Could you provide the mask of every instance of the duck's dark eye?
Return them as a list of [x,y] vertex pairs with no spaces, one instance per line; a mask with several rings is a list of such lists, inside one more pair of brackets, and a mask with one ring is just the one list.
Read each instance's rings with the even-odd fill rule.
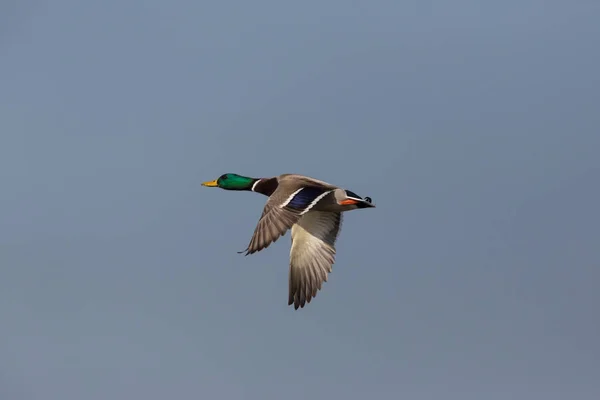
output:
[[223,180],[227,180],[228,178],[228,174],[223,174],[225,175],[220,176],[218,180],[223,181]]
[[371,198],[367,196],[368,197],[366,197],[363,199],[369,203],[372,203],[372,199]]

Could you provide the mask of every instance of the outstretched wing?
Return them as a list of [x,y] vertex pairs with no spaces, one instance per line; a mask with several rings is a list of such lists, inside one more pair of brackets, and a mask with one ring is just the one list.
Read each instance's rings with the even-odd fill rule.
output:
[[290,194],[290,189],[281,184],[268,200],[248,246],[245,251],[247,255],[252,254],[266,248],[272,243],[276,241],[282,236],[306,213],[321,199],[332,190],[331,189],[309,186],[299,187]]
[[268,247],[270,244],[275,242],[289,230],[300,218],[300,213],[294,210],[280,207],[276,204],[271,204],[271,199],[265,206],[265,207],[248,246],[245,251],[247,255],[252,254]]
[[342,214],[338,212],[311,211],[305,214],[291,230],[292,244],[290,255],[289,286],[289,294],[288,305],[294,304],[295,309],[302,308],[314,298],[332,271],[332,266],[335,261],[335,242],[339,234],[342,222]]

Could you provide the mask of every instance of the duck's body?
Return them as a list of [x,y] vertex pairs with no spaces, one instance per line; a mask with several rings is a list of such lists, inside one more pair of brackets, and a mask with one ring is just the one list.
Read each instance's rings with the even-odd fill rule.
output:
[[361,208],[375,207],[369,197],[363,198],[350,191],[310,177],[294,174],[285,174],[270,178],[252,178],[231,174],[224,174],[216,180],[203,183],[204,186],[219,187],[228,190],[241,190],[252,191],[263,194],[269,197],[246,251],[246,255],[252,254],[266,248],[291,229],[292,246],[290,252],[289,293],[288,305],[294,304],[295,309],[301,308],[314,297],[326,281],[335,260],[335,243],[341,228],[343,212]]

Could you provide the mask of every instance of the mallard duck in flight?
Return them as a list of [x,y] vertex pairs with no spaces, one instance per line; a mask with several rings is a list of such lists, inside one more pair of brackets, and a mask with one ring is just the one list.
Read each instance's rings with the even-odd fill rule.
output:
[[227,173],[215,180],[202,183],[205,187],[218,187],[226,190],[258,192],[269,197],[247,249],[239,253],[252,254],[266,248],[291,229],[291,241],[289,279],[289,294],[288,305],[294,304],[295,309],[302,308],[314,298],[332,271],[332,266],[335,261],[335,242],[338,236],[342,222],[342,212],[358,209],[375,207],[369,197],[362,198],[353,192],[310,177],[294,174],[285,174],[270,178],[253,178]]

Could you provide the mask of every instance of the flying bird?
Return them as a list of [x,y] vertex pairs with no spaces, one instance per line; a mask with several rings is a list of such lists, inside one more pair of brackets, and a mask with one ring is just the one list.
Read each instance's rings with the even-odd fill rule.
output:
[[252,254],[268,247],[291,229],[291,243],[289,273],[289,290],[288,305],[294,305],[294,309],[302,308],[314,298],[332,271],[332,266],[335,261],[335,243],[339,234],[342,222],[342,213],[351,210],[375,207],[370,197],[362,198],[353,192],[314,178],[296,174],[285,174],[269,178],[253,178],[227,172],[215,180],[202,183],[205,187],[216,187],[227,190],[257,192],[269,197],[247,248],[239,253]]

